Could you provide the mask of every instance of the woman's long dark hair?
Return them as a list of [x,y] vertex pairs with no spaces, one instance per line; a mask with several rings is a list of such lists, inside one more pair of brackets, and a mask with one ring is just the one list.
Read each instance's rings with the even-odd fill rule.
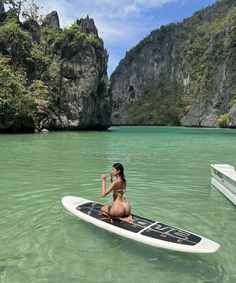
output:
[[119,174],[123,182],[127,182],[126,181],[124,173],[124,169],[123,165],[119,163],[115,163],[114,165],[113,163],[113,166],[115,169],[120,171],[120,173]]

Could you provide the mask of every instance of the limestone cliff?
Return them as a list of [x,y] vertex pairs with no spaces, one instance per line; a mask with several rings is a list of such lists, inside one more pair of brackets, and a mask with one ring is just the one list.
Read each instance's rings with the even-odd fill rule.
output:
[[[0,27],[0,82],[1,86],[0,95],[0,132],[40,131],[44,128],[55,130],[105,130],[110,126],[111,106],[111,101],[108,91],[108,85],[107,68],[108,54],[104,47],[102,39],[98,37],[98,32],[93,20],[88,17],[79,20],[68,27],[61,30],[57,13],[54,11],[45,17],[43,24],[39,25],[35,19],[29,18],[23,22],[11,17],[4,18]],[[0,1],[0,13],[5,13],[4,7]]]
[[185,19],[182,23],[171,24],[154,31],[136,46],[128,52],[111,77],[111,91],[113,103],[112,124],[156,124],[163,125],[168,124],[175,125],[216,127],[220,124],[225,126],[236,127],[236,70],[235,66],[236,52],[236,0],[220,0],[215,4],[194,14],[191,18]]
[[58,15],[56,11],[53,11],[47,15],[46,16],[42,25],[43,26],[45,26],[52,30],[59,30],[60,28],[59,18]]
[[[74,24],[74,29],[78,25],[79,31],[76,35],[92,34],[91,41],[85,43],[80,46],[74,47],[61,41],[56,48],[54,42],[47,50],[48,54],[53,54],[53,60],[49,67],[56,72],[53,78],[54,83],[54,99],[58,104],[50,118],[45,122],[44,127],[56,129],[106,129],[110,126],[111,102],[108,92],[108,83],[107,70],[108,52],[104,49],[102,40],[98,36],[97,30],[93,20],[87,16],[86,19],[81,19]],[[85,30],[81,30],[80,22],[87,23],[93,23]],[[54,30],[57,29],[47,17],[47,21],[51,24],[48,27]]]

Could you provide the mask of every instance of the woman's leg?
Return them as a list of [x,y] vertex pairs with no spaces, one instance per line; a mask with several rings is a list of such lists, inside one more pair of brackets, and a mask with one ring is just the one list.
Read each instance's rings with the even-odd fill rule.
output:
[[118,202],[112,204],[112,206],[106,205],[102,206],[101,208],[101,212],[102,214],[110,219],[111,223],[113,223],[112,217],[114,219],[125,221],[131,221],[132,219],[131,211],[131,207],[129,203],[125,204]]
[[128,222],[132,221],[133,218],[131,214],[127,215],[129,216],[119,217],[119,220]]
[[111,212],[111,206],[107,205],[105,205],[101,207],[101,212],[103,215],[107,217],[111,220],[112,220],[111,217],[110,210]]

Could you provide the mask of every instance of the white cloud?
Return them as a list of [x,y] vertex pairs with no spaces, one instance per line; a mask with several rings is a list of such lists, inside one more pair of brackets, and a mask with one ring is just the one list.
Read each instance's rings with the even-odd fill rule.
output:
[[67,22],[75,17],[83,17],[88,14],[93,17],[102,18],[107,19],[107,21],[111,19],[115,20],[126,20],[140,16],[140,14],[151,8],[156,8],[161,6],[167,3],[174,2],[180,2],[184,0],[118,0],[114,1],[108,0],[74,0],[70,1],[60,0],[53,0],[49,1],[43,0],[36,0],[39,6],[42,6],[44,11],[48,13],[53,10],[56,10],[60,15],[62,26],[65,26]]
[[139,38],[140,41],[140,35],[144,35],[143,34],[147,35],[151,30],[141,21],[135,21],[131,20],[127,21],[121,21],[113,19],[109,20],[109,24],[106,19],[102,18],[94,17],[97,28],[98,26],[99,35],[104,41],[105,45],[118,44],[125,46],[128,46],[129,48],[134,45]]

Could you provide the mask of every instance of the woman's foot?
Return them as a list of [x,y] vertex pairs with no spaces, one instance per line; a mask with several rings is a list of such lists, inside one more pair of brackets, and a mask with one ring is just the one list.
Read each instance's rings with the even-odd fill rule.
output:
[[123,217],[119,217],[119,220],[127,222],[133,221],[131,220],[133,219],[131,213],[130,215]]

